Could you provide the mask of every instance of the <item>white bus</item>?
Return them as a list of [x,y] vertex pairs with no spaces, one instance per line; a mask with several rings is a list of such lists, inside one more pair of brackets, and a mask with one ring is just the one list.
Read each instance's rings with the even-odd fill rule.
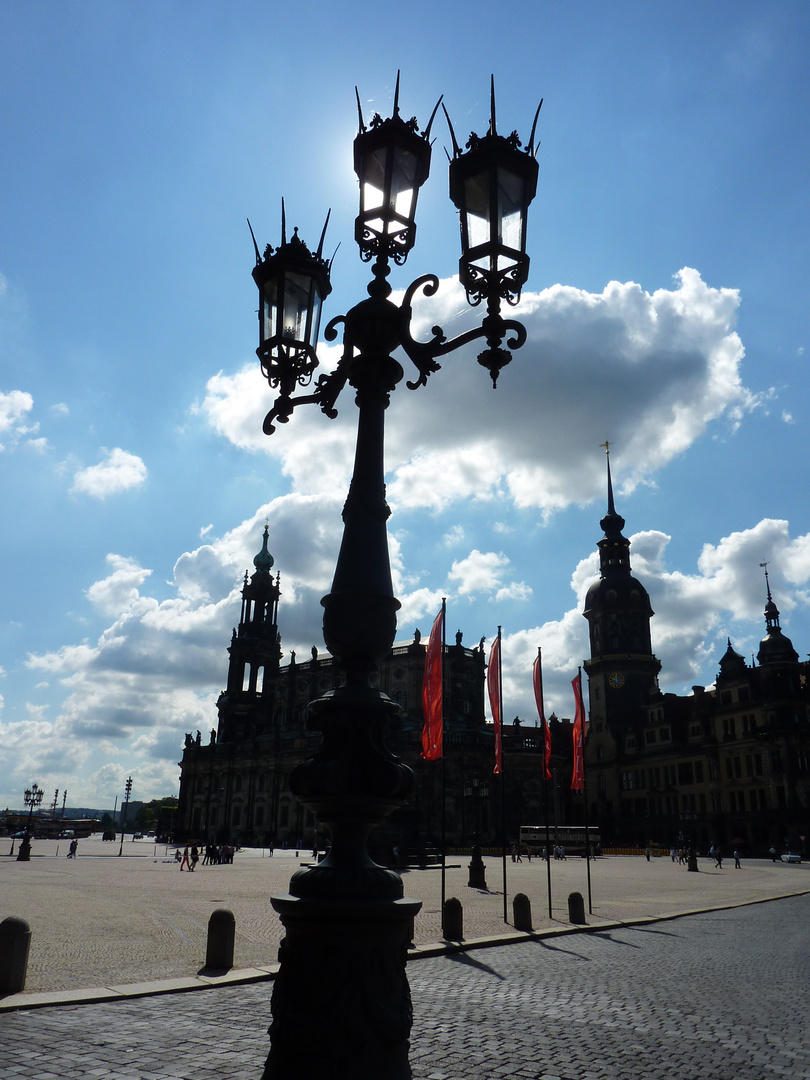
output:
[[[586,829],[585,825],[565,826],[557,826],[549,825],[549,838],[552,849],[561,846],[565,849],[566,855],[586,856]],[[527,851],[533,855],[545,855],[546,831],[545,826],[531,826],[525,825],[520,828],[519,844],[521,852]],[[601,838],[598,826],[587,826],[587,841],[592,855],[601,855]]]

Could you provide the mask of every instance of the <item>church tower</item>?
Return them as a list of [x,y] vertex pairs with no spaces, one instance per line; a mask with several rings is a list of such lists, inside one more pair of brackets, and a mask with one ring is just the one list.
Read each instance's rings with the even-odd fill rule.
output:
[[662,665],[652,653],[650,623],[653,613],[647,591],[631,573],[629,543],[622,533],[626,521],[615,511],[608,447],[607,474],[608,509],[600,524],[605,534],[598,544],[600,561],[600,580],[591,586],[587,594],[583,613],[590,626],[590,659],[584,665],[589,678],[591,731],[595,735],[608,730],[615,738],[625,732],[638,718],[642,707],[648,703],[651,693],[658,690],[657,677]]
[[275,691],[281,655],[280,640],[278,631],[279,575],[274,578],[271,572],[275,561],[268,550],[269,526],[265,525],[262,548],[253,560],[255,571],[249,580],[246,570],[242,594],[241,618],[238,627],[234,629],[228,652],[230,657],[226,690],[220,695],[217,704],[219,714],[218,743],[232,743],[268,734],[273,714]]

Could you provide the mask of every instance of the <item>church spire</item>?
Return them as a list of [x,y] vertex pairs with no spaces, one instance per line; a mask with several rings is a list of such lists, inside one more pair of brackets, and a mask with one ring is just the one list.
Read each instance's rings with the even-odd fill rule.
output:
[[600,571],[602,578],[620,573],[630,575],[629,541],[621,534],[625,524],[625,519],[615,511],[615,506],[609,453],[610,445],[608,441],[601,445],[605,448],[607,465],[607,489],[608,503],[607,514],[599,521],[605,535],[598,545],[600,554]]

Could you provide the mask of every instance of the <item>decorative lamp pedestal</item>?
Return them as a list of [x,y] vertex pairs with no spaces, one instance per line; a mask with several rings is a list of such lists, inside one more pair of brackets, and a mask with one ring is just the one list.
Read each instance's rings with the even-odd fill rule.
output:
[[331,847],[325,859],[316,866],[297,871],[290,880],[290,894],[271,898],[287,932],[279,951],[280,968],[272,996],[271,1048],[263,1077],[268,1080],[411,1080],[408,1055],[412,1013],[406,966],[413,921],[422,902],[404,897],[400,875],[373,862],[367,851],[368,832],[406,799],[414,781],[411,770],[385,748],[385,733],[400,708],[378,689],[356,684],[335,690],[309,705],[309,728],[323,732],[321,748],[290,775],[290,789],[331,833]]

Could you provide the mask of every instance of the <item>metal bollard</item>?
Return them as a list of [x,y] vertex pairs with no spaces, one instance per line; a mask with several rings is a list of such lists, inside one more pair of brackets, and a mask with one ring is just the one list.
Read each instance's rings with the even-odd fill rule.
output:
[[513,921],[515,929],[521,931],[532,932],[531,902],[527,895],[523,893],[517,893],[513,900]]
[[206,969],[221,971],[230,970],[233,966],[235,931],[235,917],[229,909],[216,909],[209,917],[206,959],[205,965]]
[[442,932],[444,940],[453,941],[463,941],[463,908],[460,900],[456,898],[450,898],[445,901],[442,912]]
[[568,898],[569,920],[572,923],[582,925],[586,924],[584,901],[582,894],[578,892],[571,892]]
[[10,916],[0,922],[0,994],[11,994],[24,991],[31,937],[31,931],[27,922],[21,918]]

